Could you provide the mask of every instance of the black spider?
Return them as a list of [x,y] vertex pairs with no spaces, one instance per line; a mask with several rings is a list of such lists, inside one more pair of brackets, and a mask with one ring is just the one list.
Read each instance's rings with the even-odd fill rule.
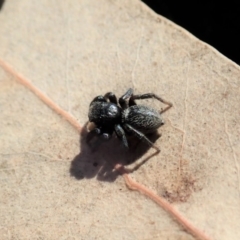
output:
[[[127,138],[125,133],[131,133],[135,134],[138,138],[144,141],[159,152],[159,148],[152,143],[144,134],[149,133],[156,131],[164,122],[161,117],[161,113],[166,111],[173,106],[171,103],[164,100],[160,97],[152,93],[150,93],[139,95],[133,95],[133,90],[130,88],[119,100],[117,104],[117,99],[115,95],[111,92],[106,93],[104,96],[96,96],[90,104],[89,111],[88,115],[90,123],[94,123],[94,130],[98,135],[102,135],[105,139],[109,139],[112,135],[114,131],[120,140],[121,139],[125,147],[129,147]],[[150,98],[154,98],[169,106],[159,112],[155,110],[148,107],[136,104],[135,100],[140,99],[147,99]]]

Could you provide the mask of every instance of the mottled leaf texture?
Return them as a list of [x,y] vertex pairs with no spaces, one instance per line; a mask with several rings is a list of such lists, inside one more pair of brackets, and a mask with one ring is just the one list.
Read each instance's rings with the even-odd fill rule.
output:
[[[93,97],[112,90],[119,98],[130,86],[137,94],[153,92],[173,103],[174,107],[162,115],[166,124],[158,131],[162,134],[154,143],[162,149],[160,153],[152,158],[131,174],[132,178],[143,184],[168,201],[191,222],[213,239],[228,240],[240,239],[240,102],[240,71],[239,67],[212,48],[194,37],[183,29],[155,13],[138,0],[80,0],[59,1],[45,0],[40,1],[14,0],[6,0],[0,13],[0,58],[29,80],[39,89],[63,109],[71,114],[83,126],[87,121],[88,106]],[[45,104],[34,94],[18,82],[14,76],[0,66],[0,239],[153,239],[194,239],[167,213],[148,198],[127,188],[123,179],[113,167],[114,163],[136,161],[128,166],[129,170],[155,151],[152,149],[146,149],[143,144],[136,143],[129,153],[116,138],[102,144],[93,137],[90,146],[74,127]],[[155,100],[142,100],[145,104],[160,110],[165,105]]]

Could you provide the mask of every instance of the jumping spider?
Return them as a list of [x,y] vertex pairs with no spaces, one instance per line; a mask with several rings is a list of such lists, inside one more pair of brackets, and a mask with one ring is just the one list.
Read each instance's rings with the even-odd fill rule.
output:
[[[143,94],[139,95],[134,95],[131,88],[119,99],[118,103],[116,96],[111,92],[106,93],[104,96],[98,96],[94,98],[90,104],[88,116],[89,118],[89,122],[94,124],[94,130],[98,135],[102,135],[104,139],[109,139],[112,135],[114,131],[118,138],[122,140],[124,146],[128,148],[129,146],[126,134],[132,133],[141,140],[145,141],[149,146],[155,148],[159,153],[160,149],[144,135],[148,133],[155,132],[164,122],[161,117],[161,114],[173,106],[171,103],[166,101],[160,97],[152,93]],[[155,110],[148,107],[136,104],[135,100],[143,99],[147,99],[150,98],[154,98],[169,106],[159,112]]]

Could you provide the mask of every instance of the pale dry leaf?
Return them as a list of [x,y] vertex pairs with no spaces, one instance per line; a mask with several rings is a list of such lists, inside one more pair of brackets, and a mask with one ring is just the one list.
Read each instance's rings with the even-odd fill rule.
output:
[[[155,92],[173,103],[174,107],[163,116],[167,123],[160,130],[162,136],[155,142],[161,149],[161,153],[151,159],[132,174],[134,178],[171,202],[184,216],[214,239],[240,239],[239,225],[240,219],[240,127],[239,123],[240,109],[240,68],[208,46],[167,20],[155,14],[139,1],[121,1],[100,0],[40,1],[39,2],[8,0],[0,14],[0,55],[3,60],[9,63],[61,107],[73,115],[83,126],[86,122],[89,103],[93,97],[111,90],[119,96],[131,87],[138,93]],[[4,239],[176,239],[192,239],[170,216],[148,199],[127,189],[123,180],[112,168],[109,160],[122,161],[129,158],[129,153],[116,141],[101,145],[99,151],[91,152],[85,143],[85,138],[79,138],[78,132],[68,123],[45,105],[27,89],[18,83],[13,76],[0,69],[0,120],[2,124],[0,132],[0,208],[0,235]],[[145,101],[148,104],[160,109],[162,105],[155,101]],[[150,149],[146,155],[154,152]]]

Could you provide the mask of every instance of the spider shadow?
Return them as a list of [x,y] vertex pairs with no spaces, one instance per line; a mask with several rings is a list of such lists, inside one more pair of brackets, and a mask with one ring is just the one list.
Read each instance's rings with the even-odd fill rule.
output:
[[[145,154],[151,147],[145,143],[134,137],[128,137],[130,148],[126,149],[118,138],[114,134],[110,140],[105,141],[98,136],[93,132],[88,133],[86,129],[86,123],[80,136],[80,153],[74,157],[71,163],[70,170],[70,175],[74,177],[79,180],[84,179],[90,179],[96,177],[100,181],[105,181],[112,182],[116,180],[120,173],[113,167],[117,164],[125,166],[129,165],[135,162]],[[154,153],[140,161],[140,163],[135,163],[135,166],[132,168],[127,168],[127,171],[130,172],[136,171],[140,167],[153,156],[157,154],[154,150]],[[154,143],[160,136],[157,132],[146,136]]]

